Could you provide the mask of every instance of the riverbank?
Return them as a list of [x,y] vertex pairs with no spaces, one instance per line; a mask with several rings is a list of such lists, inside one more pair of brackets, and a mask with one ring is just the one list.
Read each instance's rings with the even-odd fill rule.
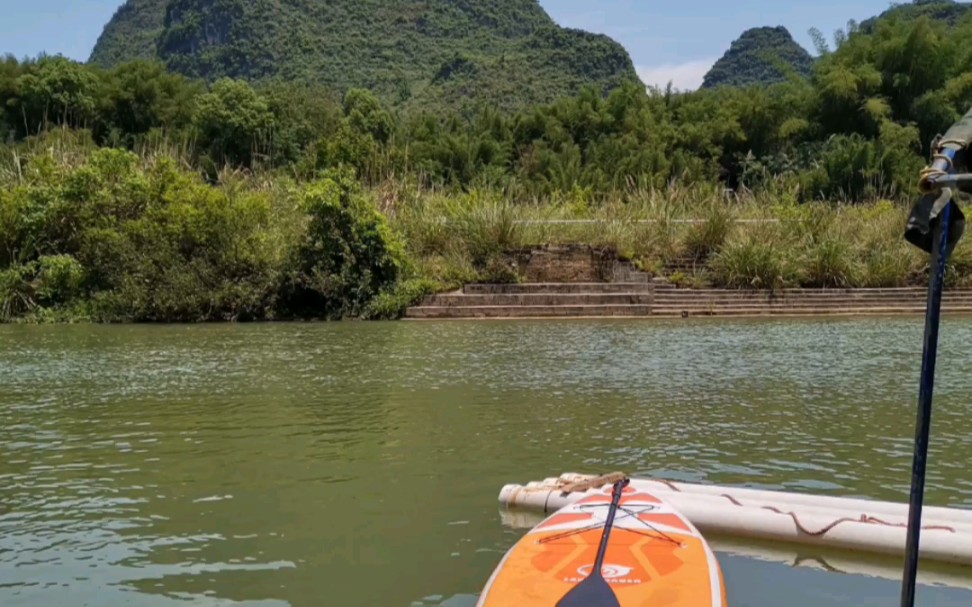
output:
[[[759,290],[923,287],[927,279],[927,257],[903,240],[909,201],[873,200],[857,204],[799,203],[799,192],[779,186],[730,193],[718,185],[621,190],[597,195],[577,190],[540,199],[522,199],[503,189],[435,190],[408,179],[367,186],[349,170],[328,170],[305,179],[278,173],[223,171],[213,183],[180,161],[179,155],[160,149],[139,154],[87,145],[72,133],[52,133],[43,143],[0,157],[0,322],[192,322],[362,318],[394,320],[432,294],[453,292],[468,284],[627,281],[611,268],[696,289]],[[949,288],[972,286],[972,250],[963,243],[955,252],[948,275]],[[573,251],[589,265],[579,270],[573,260],[556,258],[559,250]],[[545,262],[547,279],[530,273]]]
[[[734,317],[922,315],[926,310],[927,286],[806,288],[794,287],[740,289],[712,286],[714,270],[711,265],[691,259],[675,260],[656,273],[641,270],[637,263],[617,257],[614,251],[575,244],[529,248],[506,253],[507,266],[513,277],[509,283],[468,283],[459,288],[425,297],[421,303],[406,309],[405,318],[413,320],[497,318],[501,319],[532,318],[688,317],[707,316]],[[946,293],[942,309],[949,314],[972,314],[972,289],[953,285]]]

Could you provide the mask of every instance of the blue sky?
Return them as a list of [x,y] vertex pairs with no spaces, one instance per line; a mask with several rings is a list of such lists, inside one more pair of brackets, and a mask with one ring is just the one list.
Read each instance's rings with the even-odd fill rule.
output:
[[[757,26],[786,26],[800,43],[812,49],[807,31],[815,26],[829,37],[850,19],[862,20],[889,8],[890,0],[615,0],[540,0],[542,4],[556,21],[563,25],[609,35],[627,47],[645,83],[663,85],[670,79],[680,88],[696,88],[707,70],[743,30]],[[123,0],[0,0],[0,53],[11,53],[19,57],[32,56],[45,52],[86,60],[101,30]]]

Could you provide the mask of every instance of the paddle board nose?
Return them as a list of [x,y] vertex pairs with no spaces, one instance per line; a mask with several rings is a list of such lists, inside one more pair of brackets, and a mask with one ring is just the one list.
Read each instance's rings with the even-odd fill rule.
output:
[[[688,519],[664,500],[646,491],[628,486],[621,495],[599,576],[615,596],[620,607],[640,607],[655,604],[660,596],[669,607],[725,607],[727,603],[723,576],[716,557],[706,541]],[[589,578],[594,570],[611,500],[610,486],[556,512],[530,530],[506,554],[485,586],[477,607],[549,607],[557,605],[574,588]]]

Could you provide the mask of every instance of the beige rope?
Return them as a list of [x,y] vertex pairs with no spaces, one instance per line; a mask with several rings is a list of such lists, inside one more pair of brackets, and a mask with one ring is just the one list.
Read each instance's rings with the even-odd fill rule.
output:
[[570,493],[581,492],[585,492],[591,489],[600,488],[606,485],[612,485],[628,478],[628,475],[622,472],[615,472],[589,479],[566,484],[560,488],[563,496],[569,495]]

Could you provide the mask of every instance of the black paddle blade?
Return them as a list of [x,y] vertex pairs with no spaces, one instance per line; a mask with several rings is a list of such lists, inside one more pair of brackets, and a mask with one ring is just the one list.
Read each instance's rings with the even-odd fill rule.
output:
[[556,607],[620,607],[619,601],[613,590],[599,571],[593,571],[588,577],[569,592],[557,603]]

